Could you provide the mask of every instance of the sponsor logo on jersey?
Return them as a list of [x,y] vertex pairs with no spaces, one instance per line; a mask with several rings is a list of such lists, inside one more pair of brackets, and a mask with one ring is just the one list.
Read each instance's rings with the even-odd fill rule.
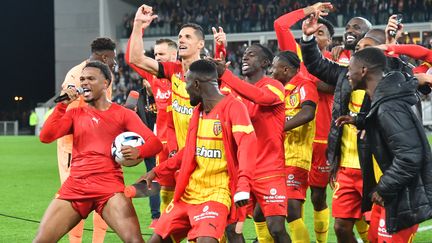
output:
[[171,96],[171,91],[161,92],[161,91],[158,87],[157,92],[155,98],[158,99],[160,99],[165,100],[170,98]]
[[197,147],[196,150],[196,156],[200,157],[209,158],[219,159],[222,158],[222,151],[218,149],[208,149],[203,146],[201,147]]
[[182,114],[191,115],[192,115],[193,109],[192,107],[188,107],[180,105],[178,102],[178,100],[174,100],[172,104],[172,109],[177,112]]

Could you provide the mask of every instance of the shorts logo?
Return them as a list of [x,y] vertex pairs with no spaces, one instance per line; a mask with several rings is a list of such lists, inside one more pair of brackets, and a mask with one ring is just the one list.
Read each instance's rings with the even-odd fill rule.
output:
[[220,121],[216,121],[215,123],[214,121],[213,131],[216,136],[217,136],[222,132],[222,128],[221,123]]
[[209,206],[207,205],[203,208],[203,212],[207,212],[209,208]]
[[380,227],[384,227],[385,225],[385,220],[384,219],[380,219],[379,224]]
[[295,178],[293,174],[289,174],[288,177],[289,180],[293,180]]
[[274,196],[275,195],[277,194],[277,190],[274,188],[273,187],[270,191],[270,194]]

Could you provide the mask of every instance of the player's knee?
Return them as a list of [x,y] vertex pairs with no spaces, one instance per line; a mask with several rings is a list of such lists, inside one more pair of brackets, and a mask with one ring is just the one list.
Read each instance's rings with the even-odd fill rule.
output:
[[288,210],[287,221],[290,222],[302,217],[301,214],[301,205],[293,204],[289,203],[288,206]]
[[335,222],[334,226],[334,230],[337,236],[345,236],[349,234],[352,234],[352,228],[350,229],[346,224],[339,222]]
[[142,237],[143,236],[127,236],[126,240],[125,238],[124,241],[124,242],[129,243],[144,243],[144,241]]
[[319,191],[312,193],[311,198],[312,203],[315,209],[315,210],[319,211],[325,208],[326,206],[326,194],[321,192],[322,191]]
[[273,218],[268,220],[267,223],[269,231],[273,238],[275,239],[280,238],[278,237],[286,232],[284,219],[283,217],[279,217],[281,218],[280,220],[278,216],[277,218]]
[[225,228],[225,232],[228,238],[228,239],[232,239],[236,237],[237,233],[236,235],[235,228],[235,224],[230,224]]
[[33,240],[33,243],[43,243],[56,242],[54,241],[51,239],[48,238],[50,237],[47,237],[40,233],[39,232]]

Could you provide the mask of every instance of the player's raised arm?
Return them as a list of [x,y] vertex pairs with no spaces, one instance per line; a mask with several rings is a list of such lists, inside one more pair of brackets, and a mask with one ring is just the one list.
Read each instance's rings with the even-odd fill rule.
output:
[[130,39],[130,49],[129,62],[134,65],[139,67],[152,74],[156,75],[159,69],[159,65],[157,61],[144,55],[144,46],[143,42],[142,37],[143,30],[145,30],[157,16],[153,14],[152,7],[146,5],[142,5],[137,11],[135,17],[132,33]]

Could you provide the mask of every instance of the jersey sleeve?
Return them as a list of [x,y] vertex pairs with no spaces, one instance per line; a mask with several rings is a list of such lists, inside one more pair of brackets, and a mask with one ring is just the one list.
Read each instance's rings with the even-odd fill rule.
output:
[[427,72],[432,66],[432,64],[426,63],[428,62],[423,62],[422,64],[414,68],[413,67],[413,72],[416,73],[427,73]]
[[130,62],[130,40],[129,38],[127,45],[125,55],[125,60],[128,65],[143,78],[147,80],[152,84],[153,77],[154,76],[143,69],[135,65]]
[[284,94],[283,87],[279,88],[273,85],[268,84],[264,87],[257,87],[242,80],[234,75],[231,71],[227,69],[221,77],[222,82],[224,82],[241,96],[257,104],[265,106],[270,106],[283,103],[284,101]]
[[140,158],[145,158],[154,156],[162,150],[162,144],[160,141],[146,125],[142,121],[136,113],[131,110],[125,109],[124,118],[125,122],[125,126],[128,131],[132,131],[137,133],[144,139],[145,143],[138,147],[140,154]]
[[[175,150],[178,150],[178,145],[176,137],[175,129],[174,124],[172,111],[171,109],[168,113],[167,120],[168,118],[167,125],[167,143],[169,152],[171,152]],[[169,106],[170,108],[172,107],[170,106]]]
[[388,48],[387,52],[389,53],[394,52],[394,54],[405,55],[406,55],[415,59],[419,59],[429,63],[432,64],[432,50],[430,50],[424,47],[418,45],[412,44],[407,44],[403,45],[389,45]]
[[291,51],[299,54],[298,51],[297,43],[293,34],[292,33],[290,28],[296,23],[305,17],[303,9],[299,9],[292,12],[283,15],[274,21],[274,28],[277,38],[280,50],[283,51]]
[[237,192],[241,191],[248,192],[250,191],[250,184],[253,177],[256,165],[256,146],[257,140],[254,128],[252,124],[248,114],[247,109],[244,104],[239,101],[238,102],[234,102],[229,111],[230,118],[232,126],[231,130],[237,145],[237,158],[239,165],[238,171],[238,175]]
[[59,138],[65,135],[72,133],[73,127],[73,115],[76,111],[74,109],[67,111],[66,110],[68,106],[59,102],[52,113],[45,122],[39,136],[41,142],[46,143],[50,143]]
[[217,59],[222,58],[222,56],[226,58],[227,54],[226,56],[226,49],[224,44],[223,43],[221,44],[216,44],[214,56]]
[[183,155],[184,153],[184,148],[179,151],[172,157],[164,161],[161,161],[154,169],[155,175],[156,173],[156,178],[162,178],[165,176],[172,176],[172,174],[176,171],[180,169]]
[[317,90],[316,85],[311,82],[313,81],[309,81],[300,87],[300,103],[302,104],[305,102],[312,102],[316,104],[317,104],[319,100],[319,96]]
[[165,78],[169,80],[171,80],[171,76],[180,71],[179,69],[178,71],[178,63],[172,62],[159,62],[159,71],[157,75],[157,78]]

